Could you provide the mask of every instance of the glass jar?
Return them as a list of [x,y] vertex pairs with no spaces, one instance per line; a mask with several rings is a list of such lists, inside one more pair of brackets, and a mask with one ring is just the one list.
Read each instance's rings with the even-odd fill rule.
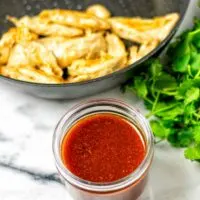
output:
[[[63,117],[58,124],[55,130],[53,138],[53,151],[55,159],[57,169],[68,191],[74,200],[133,200],[138,198],[144,189],[147,181],[149,169],[152,161],[153,155],[153,136],[151,130],[147,121],[137,110],[118,100],[112,99],[101,99],[97,100],[91,100],[77,105],[68,111]],[[84,180],[76,176],[69,171],[64,165],[62,161],[61,154],[61,145],[64,137],[75,123],[86,116],[99,113],[109,113],[118,115],[128,120],[138,129],[140,134],[144,141],[146,146],[146,154],[144,159],[137,169],[127,176],[121,179],[114,182],[104,183],[97,183]]]

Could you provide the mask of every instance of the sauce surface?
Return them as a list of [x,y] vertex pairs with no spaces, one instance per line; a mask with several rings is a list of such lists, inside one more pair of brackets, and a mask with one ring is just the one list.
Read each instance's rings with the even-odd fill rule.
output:
[[136,128],[128,121],[120,116],[106,113],[97,114],[86,117],[77,122],[68,132],[66,136],[64,137],[61,148],[61,154],[64,165],[75,175],[85,180],[95,182],[111,182],[122,178],[130,174],[138,167],[145,157],[146,150],[144,142]]

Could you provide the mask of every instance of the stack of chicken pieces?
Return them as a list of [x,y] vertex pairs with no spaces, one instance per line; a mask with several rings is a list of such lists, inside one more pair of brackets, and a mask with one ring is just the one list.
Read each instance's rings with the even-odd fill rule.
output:
[[[156,17],[153,19],[142,19],[138,17],[133,18],[117,17],[111,17],[111,13],[107,9],[101,5],[94,5],[89,7],[84,11],[60,10],[61,9],[48,10],[44,10],[38,15],[33,17],[25,16],[19,19],[14,17],[8,16],[8,20],[12,22],[15,26],[3,35],[0,41],[0,74],[12,78],[30,82],[45,83],[69,83],[89,80],[106,75],[123,68],[135,62],[153,50],[170,32],[180,17],[176,12],[162,17]],[[124,42],[125,40],[132,41],[132,46],[127,48]]]

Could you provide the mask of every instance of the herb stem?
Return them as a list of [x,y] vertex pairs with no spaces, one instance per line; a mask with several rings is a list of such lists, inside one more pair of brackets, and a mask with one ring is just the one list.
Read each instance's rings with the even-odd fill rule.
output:
[[144,100],[151,104],[153,104],[155,103],[148,98],[144,98]]
[[153,104],[152,111],[154,111],[158,102],[160,96],[160,92],[158,92],[155,100]]
[[200,75],[200,68],[199,70],[195,76],[194,79],[198,78]]
[[164,92],[166,91],[163,92],[161,91],[162,94],[171,95],[169,96],[174,95],[176,95],[177,92]]
[[193,113],[195,117],[196,116],[198,118],[200,118],[200,115],[196,113]]
[[166,111],[178,105],[179,103],[172,105],[161,109],[154,112],[151,112],[145,116],[148,118],[151,117],[151,116],[156,114],[160,112]]
[[193,79],[193,76],[191,72],[191,67],[192,66],[188,65],[188,71],[189,77],[190,75]]

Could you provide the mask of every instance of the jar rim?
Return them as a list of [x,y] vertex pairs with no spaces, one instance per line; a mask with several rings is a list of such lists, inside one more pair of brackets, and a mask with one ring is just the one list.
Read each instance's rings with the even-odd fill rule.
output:
[[[154,147],[153,149],[154,143],[153,135],[151,129],[148,122],[142,114],[132,107],[120,100],[112,99],[95,99],[81,102],[70,109],[64,115],[58,123],[54,132],[53,139],[53,152],[56,165],[57,169],[60,174],[64,179],[64,180],[77,187],[83,190],[95,192],[106,192],[117,191],[121,189],[125,188],[133,184],[143,176],[151,163],[153,157]],[[143,129],[145,129],[144,133],[146,137],[145,139],[146,143],[146,154],[143,160],[137,168],[137,169],[127,176],[115,181],[111,182],[93,182],[82,179],[72,173],[63,163],[60,153],[60,140],[63,140],[59,137],[63,134],[63,128],[66,122],[72,115],[80,110],[86,109],[92,106],[100,106],[104,104],[108,106],[115,106],[127,109],[130,113],[135,115],[139,119],[142,124]]]

